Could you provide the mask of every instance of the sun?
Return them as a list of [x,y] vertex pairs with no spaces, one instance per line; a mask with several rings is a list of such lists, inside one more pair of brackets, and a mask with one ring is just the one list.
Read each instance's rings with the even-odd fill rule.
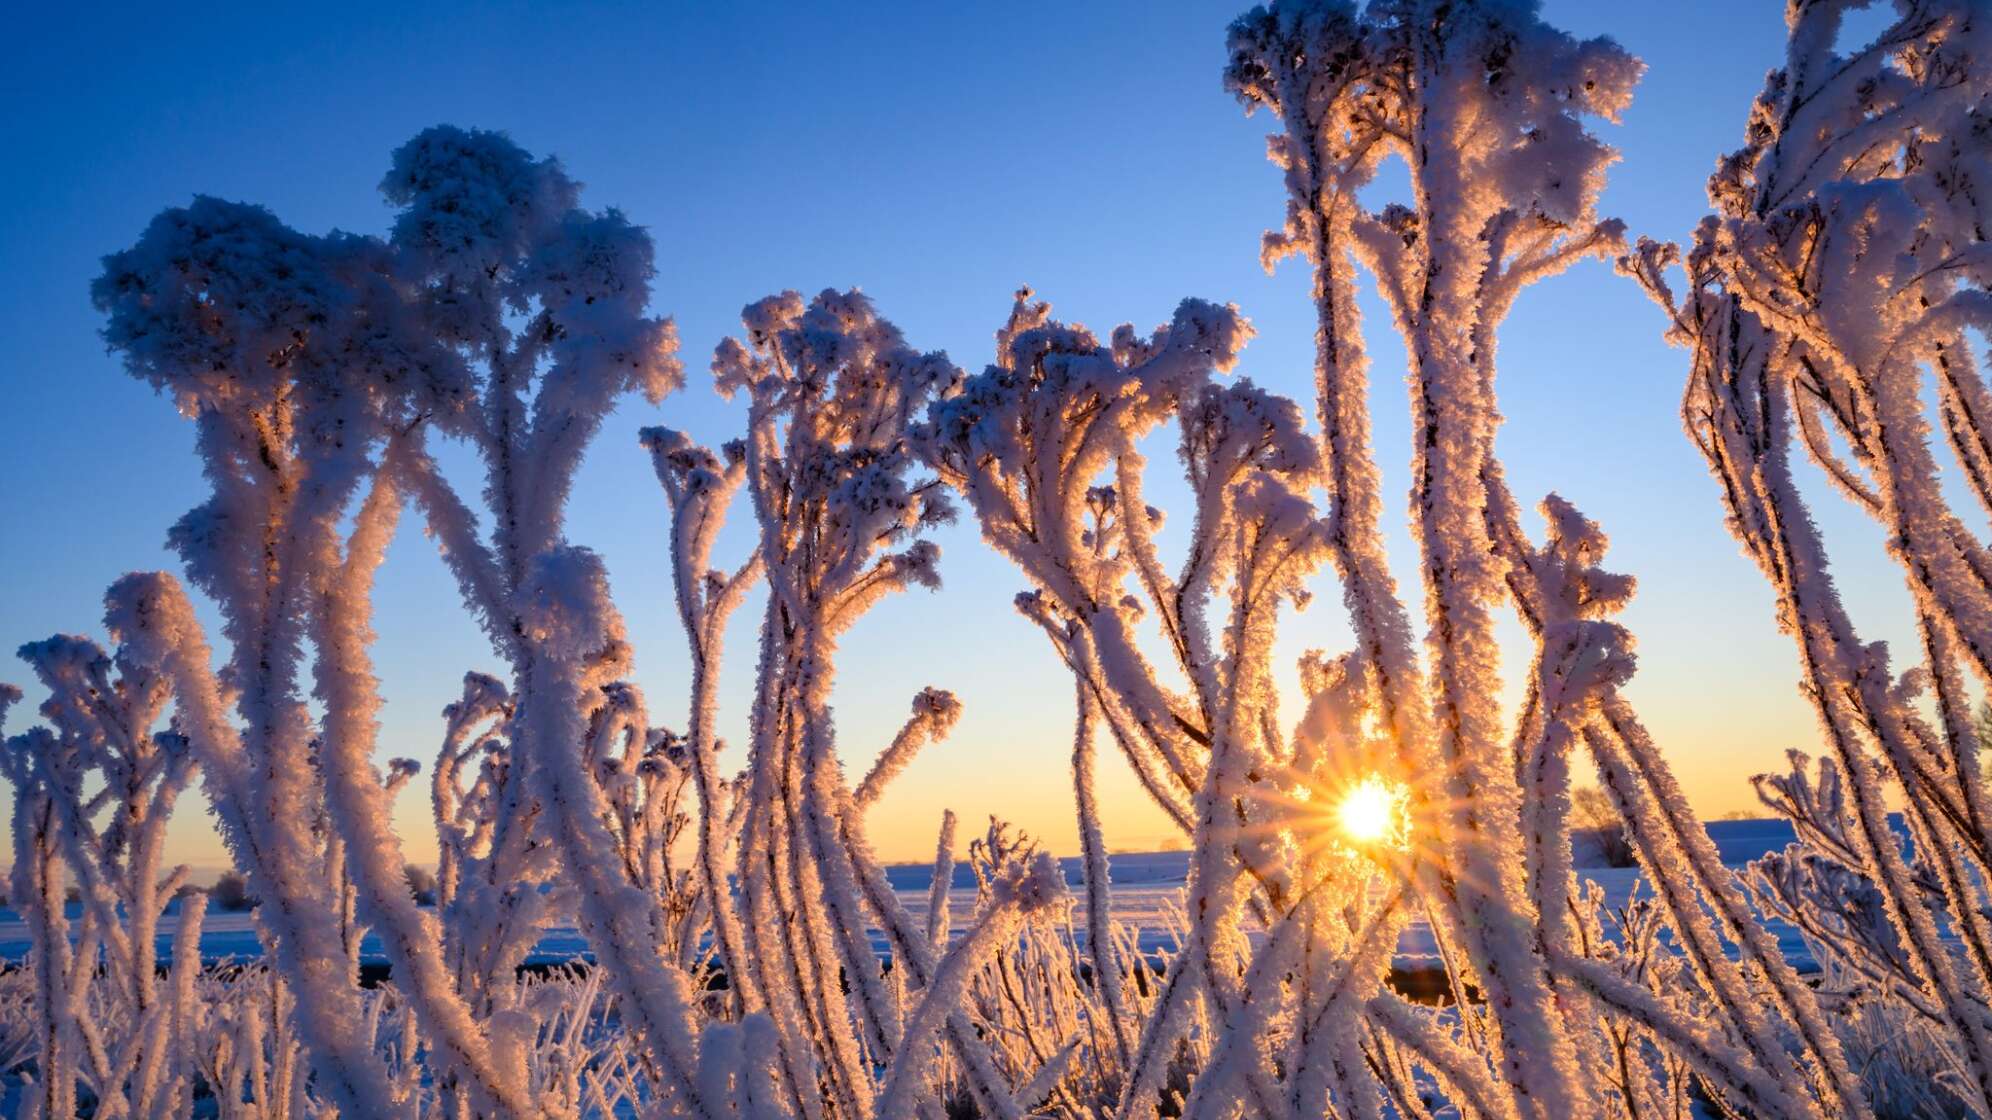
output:
[[1368,846],[1391,841],[1404,827],[1402,808],[1407,795],[1402,786],[1373,775],[1351,786],[1345,791],[1336,807],[1336,821],[1345,838],[1359,846]]

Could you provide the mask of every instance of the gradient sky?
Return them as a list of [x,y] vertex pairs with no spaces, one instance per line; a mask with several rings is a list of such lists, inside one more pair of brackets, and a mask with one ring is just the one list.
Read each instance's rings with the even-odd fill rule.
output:
[[[776,290],[861,285],[915,343],[979,370],[1016,285],[1029,282],[1069,320],[1153,326],[1186,294],[1237,302],[1260,331],[1241,368],[1264,385],[1305,400],[1310,392],[1312,314],[1303,263],[1267,277],[1256,263],[1259,232],[1281,219],[1280,175],[1262,156],[1267,117],[1247,118],[1220,87],[1224,29],[1237,3],[1169,0],[1154,3],[625,6],[345,5],[336,16],[208,6],[123,11],[43,4],[12,13],[14,55],[0,72],[0,149],[13,153],[0,192],[0,635],[10,645],[62,630],[101,634],[101,590],[124,570],[176,566],[164,530],[202,495],[190,426],[105,354],[86,292],[101,255],[131,243],[154,212],[199,192],[264,204],[298,229],[384,232],[390,212],[375,191],[391,149],[434,122],[505,130],[533,153],[561,156],[593,207],[616,205],[653,231],[660,258],[655,307],[677,317],[691,384],[657,409],[633,399],[609,423],[580,474],[569,536],[602,552],[632,631],[653,720],[682,727],[686,654],[670,603],[663,500],[634,439],[637,427],[664,422],[713,443],[735,433],[741,412],[711,393],[704,362],[746,302]],[[1715,488],[1677,421],[1685,355],[1662,344],[1658,314],[1631,285],[1590,263],[1525,294],[1500,339],[1501,453],[1525,503],[1554,488],[1603,524],[1615,542],[1608,566],[1638,575],[1641,590],[1625,620],[1640,638],[1641,669],[1630,691],[1700,809],[1709,816],[1754,805],[1746,778],[1818,739],[1766,586],[1723,529]],[[942,534],[944,591],[903,594],[875,610],[847,639],[834,703],[847,765],[864,767],[925,684],[956,690],[966,711],[952,740],[928,749],[873,812],[874,839],[891,859],[925,857],[942,807],[959,812],[967,834],[1000,812],[1066,853],[1075,847],[1068,776],[1072,685],[1037,631],[1010,609],[1021,578],[962,525]],[[1636,5],[1550,0],[1548,19],[1576,35],[1612,34],[1650,67],[1623,125],[1602,130],[1622,152],[1603,205],[1638,234],[1682,238],[1706,209],[1703,182],[1783,47],[1780,4],[1692,0]],[[379,584],[379,659],[386,699],[382,753],[428,760],[464,669],[497,667],[430,544],[406,521]],[[1907,652],[1906,596],[1867,522],[1813,489],[1856,620]],[[1368,305],[1377,423],[1399,579],[1416,577],[1402,520],[1409,445],[1401,350],[1374,300]],[[1167,828],[1113,759],[1103,768],[1110,844],[1138,850],[1168,843]],[[757,603],[735,616],[724,685],[726,731],[742,736]],[[1324,598],[1285,627],[1281,659],[1348,642],[1330,577]],[[226,859],[192,796],[183,801],[175,857],[210,870]],[[398,810],[411,858],[434,858],[421,781]],[[1168,507],[1169,446],[1155,444],[1152,498]],[[734,525],[720,551],[738,557],[746,536]]]

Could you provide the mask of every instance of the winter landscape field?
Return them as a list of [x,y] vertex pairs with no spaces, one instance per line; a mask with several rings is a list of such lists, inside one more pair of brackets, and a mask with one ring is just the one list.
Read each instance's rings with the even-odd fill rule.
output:
[[[52,88],[45,55],[101,80],[15,105],[36,173],[2,189],[22,232],[0,247],[11,410],[0,418],[0,623],[20,627],[16,684],[0,684],[7,876],[0,918],[0,1112],[40,1120],[432,1118],[1503,1120],[1992,1116],[1992,381],[1992,0],[1787,0],[1784,11],[1497,0],[1280,0],[1238,13],[1184,1],[1138,8],[372,11],[296,27],[289,11],[161,22],[155,13],[38,12],[26,87]],[[1022,247],[1110,314],[1096,329],[1011,275]],[[991,312],[955,333],[954,285]]]
[[[1108,857],[1115,920],[1129,927],[1134,943],[1155,969],[1166,968],[1168,957],[1180,948],[1189,852],[1117,853]],[[233,911],[204,913],[197,949],[204,968],[258,962],[264,952],[251,907]],[[1779,820],[1714,821],[1707,827],[1724,864],[1740,872],[1751,862],[1794,841],[1791,827]],[[568,916],[541,926],[538,938],[522,958],[523,967],[545,969],[591,960],[586,938]],[[1638,867],[1610,866],[1596,851],[1586,852],[1580,842],[1576,862],[1581,877],[1601,887],[1608,907],[1623,907],[1639,892],[1651,890]],[[1444,971],[1429,924],[1413,919],[1399,934],[1392,965],[1398,972],[1414,977],[1438,977]],[[924,923],[932,901],[933,865],[892,864],[883,869],[900,903],[915,920]],[[978,894],[972,869],[958,865],[951,876],[947,900],[951,936],[958,938],[974,925]],[[34,945],[31,928],[20,913],[0,907],[0,961],[24,962]],[[1820,969],[1796,928],[1767,918],[1784,957],[1803,974]],[[154,936],[159,961],[170,968],[181,908],[177,902],[167,904]],[[360,940],[359,959],[362,970],[392,968],[379,937],[369,933]],[[1073,941],[1083,947],[1087,926],[1083,895],[1067,914]],[[891,962],[891,943],[884,931],[870,926],[866,935],[881,962]],[[1069,888],[1084,887],[1084,866],[1075,858],[1059,861]],[[80,900],[64,907],[73,927],[83,912]]]

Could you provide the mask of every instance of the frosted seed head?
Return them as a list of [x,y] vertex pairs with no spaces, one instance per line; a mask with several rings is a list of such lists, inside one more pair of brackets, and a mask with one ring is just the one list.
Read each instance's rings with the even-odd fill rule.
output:
[[502,133],[442,125],[426,129],[394,152],[380,189],[389,202],[402,209],[393,226],[393,241],[441,275],[445,287],[475,287],[503,263],[522,256],[579,201],[579,185],[567,177],[555,159],[536,159]]

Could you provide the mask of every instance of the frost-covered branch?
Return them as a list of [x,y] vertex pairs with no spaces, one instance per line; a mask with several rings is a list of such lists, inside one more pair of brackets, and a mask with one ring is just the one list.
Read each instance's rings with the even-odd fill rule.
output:
[[[1709,187],[1717,212],[1702,223],[1688,252],[1646,241],[1620,262],[1669,314],[1671,339],[1693,354],[1682,416],[1721,487],[1730,527],[1771,583],[1831,760],[1814,783],[1803,774],[1758,780],[1765,802],[1794,821],[1803,846],[1759,868],[1760,898],[1796,923],[1827,960],[1889,1000],[1937,1017],[1979,1109],[1992,1099],[1992,1041],[1982,1009],[1992,984],[1992,929],[1986,926],[1984,884],[1992,843],[1978,739],[1967,709],[1966,688],[1992,684],[1992,616],[1983,539],[1951,505],[1931,431],[1941,430],[1975,501],[1983,451],[1983,384],[1964,333],[1984,324],[1983,113],[1992,27],[1972,3],[1902,3],[1872,40],[1841,53],[1845,3],[1794,7],[1786,58],[1754,105],[1744,146],[1721,161]],[[1789,461],[1794,441],[1885,534],[1913,599],[1922,664],[1898,671],[1884,645],[1863,640],[1839,599],[1823,535]],[[1906,850],[1890,818],[1897,802],[1913,847]],[[1678,265],[1687,281],[1678,291],[1667,273]],[[1963,951],[1943,944],[1947,928]]]

